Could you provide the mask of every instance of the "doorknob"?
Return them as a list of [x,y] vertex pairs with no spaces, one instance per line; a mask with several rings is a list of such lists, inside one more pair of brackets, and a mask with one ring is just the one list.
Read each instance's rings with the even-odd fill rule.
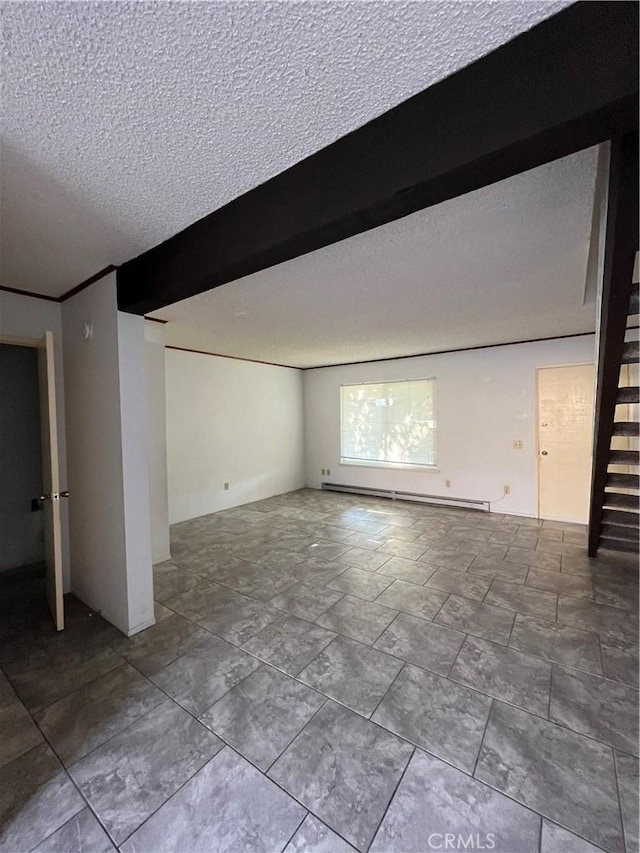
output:
[[62,498],[68,498],[71,496],[70,495],[69,491],[62,491],[59,493],[59,497]]
[[51,500],[52,498],[52,494],[44,494],[39,496],[39,500],[42,501],[47,500]]
[[548,454],[549,453],[545,450],[544,450],[540,452],[542,456],[547,456]]
[[39,500],[43,501],[46,500],[58,500],[61,498],[69,498],[70,496],[69,491],[63,491],[59,493],[45,494],[39,496]]

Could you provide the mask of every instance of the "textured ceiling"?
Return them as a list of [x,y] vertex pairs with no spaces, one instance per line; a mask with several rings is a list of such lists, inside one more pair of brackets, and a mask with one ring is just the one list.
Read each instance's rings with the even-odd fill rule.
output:
[[594,331],[595,303],[583,305],[597,162],[597,148],[592,148],[426,210],[155,312],[153,316],[171,321],[165,326],[168,344],[302,367],[325,365]]
[[1,284],[57,296],[109,263],[120,263],[160,242],[211,211],[569,5],[566,0],[507,2],[310,1],[302,2],[5,2],[0,3],[2,30]]

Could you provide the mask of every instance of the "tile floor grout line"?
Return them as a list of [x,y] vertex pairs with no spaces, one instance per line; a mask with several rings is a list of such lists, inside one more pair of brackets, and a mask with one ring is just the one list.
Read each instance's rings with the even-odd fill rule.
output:
[[[130,722],[85,753],[73,759],[60,759],[65,768],[74,766],[91,754],[97,749],[109,742],[117,735],[127,730],[133,725],[155,710],[168,699],[173,698],[165,694],[163,690],[154,683],[143,673],[131,664],[129,664],[142,678],[150,684],[150,686],[164,694],[165,698],[161,699],[154,705],[146,710]],[[110,673],[106,673],[91,683],[94,683]]]
[[507,648],[511,648],[511,645],[510,645],[516,621],[519,611],[514,611],[514,615],[511,626],[508,639],[506,645]]
[[[461,643],[457,651],[454,659],[445,677],[450,680],[455,684],[459,683],[450,677],[452,672],[459,657],[462,651],[465,646],[470,635],[464,631],[464,638]],[[480,693],[483,691],[475,691]]]
[[[542,844],[545,818],[541,816],[539,829],[538,836],[538,853],[542,853]],[[553,851],[550,852],[553,853]]]
[[[555,663],[559,665],[568,665],[554,659],[544,657],[543,655],[530,651],[526,651],[516,646],[509,645],[505,647],[520,652],[550,663]],[[575,666],[570,667],[578,671],[594,677],[605,678],[601,674]],[[575,630],[591,634],[597,637],[598,635],[593,632],[589,632],[576,628]],[[516,613],[516,616],[523,616],[526,618],[537,618],[535,617],[529,617],[525,614]],[[616,682],[624,685],[624,682]],[[615,679],[606,679],[608,680],[615,681]],[[572,627],[563,625],[562,627]]]
[[[81,685],[60,697],[45,705],[36,705],[31,709],[22,698],[18,689],[15,685],[14,681],[7,671],[5,667],[0,667],[4,675],[19,701],[32,718],[38,729],[41,729],[33,713],[39,711],[43,711],[60,701],[72,695],[82,689],[85,685]],[[92,683],[102,677],[117,669],[127,662],[123,658],[122,662],[113,668],[90,680],[87,685]]]
[[[116,650],[111,649],[122,661],[111,669],[106,671],[64,694],[45,705],[35,705],[32,711],[38,712],[47,710],[57,703],[66,699],[81,691],[85,688],[94,683],[103,677],[112,673],[116,670],[124,666],[128,663]],[[10,683],[16,694],[26,709],[31,713],[31,710],[20,696],[20,694],[5,670],[5,676]]]
[[566,823],[562,823],[560,818],[551,816],[544,812],[538,811],[527,804],[524,800],[520,800],[497,787],[492,783],[474,775],[472,778],[476,781],[487,787],[517,804],[527,809],[540,817],[542,821],[546,820],[564,829],[568,832],[596,847],[598,851],[602,850],[602,853],[608,852],[595,841],[589,838],[566,825]]
[[[600,739],[591,734],[571,728],[570,726],[563,722],[551,719],[535,712],[523,708],[507,700],[496,697],[489,697],[496,701],[543,721],[573,735],[576,735],[591,742],[612,750],[616,750],[632,757],[637,760],[639,756],[635,756],[627,750],[614,745],[611,743]],[[485,694],[475,688],[469,688],[484,695],[489,696],[489,694]],[[549,708],[551,699],[551,687],[549,693]],[[552,666],[562,666],[553,662]],[[590,673],[585,674],[590,675]]]
[[[375,645],[382,636],[393,624],[397,620],[399,616],[403,615],[402,611],[396,611],[394,616],[391,620],[379,634],[375,638],[370,644],[372,648],[378,651],[384,651],[380,649],[375,649]],[[426,619],[422,621],[427,621]]]
[[[209,639],[209,637],[204,637],[195,641],[186,648],[179,654],[172,658],[156,671],[158,672],[174,663],[185,655],[191,652],[201,644]],[[198,630],[204,631],[211,636],[214,636],[218,639],[224,639],[193,621],[183,616],[175,611],[171,611],[177,616],[193,625]],[[127,658],[122,655],[125,661],[135,668],[142,675],[154,684],[149,674],[146,673],[138,667],[137,667],[133,661]],[[196,632],[194,631],[192,636],[194,636]],[[154,671],[152,675],[157,674]]]
[[602,646],[602,642],[601,637],[599,631],[596,635],[598,639],[598,650],[602,676],[604,678],[605,671],[604,660],[604,656]]
[[162,704],[167,701],[171,702],[183,711],[197,720],[191,713],[159,686],[152,682],[150,678],[140,671],[135,668],[132,663],[132,667],[155,688],[164,694],[164,699],[156,705],[149,709],[98,744],[78,758],[68,763],[60,759],[65,769],[73,767],[91,755],[97,750],[111,742],[117,736],[127,731],[154,711]]
[[306,812],[297,826],[293,832],[289,837],[284,844],[280,849],[280,853],[283,853],[299,831],[306,820],[310,813],[304,806]]
[[105,833],[116,850],[119,850],[119,846],[109,830],[104,824],[100,818],[97,812],[75,780],[65,767],[67,774],[71,779],[73,783],[85,802],[89,810]]
[[155,809],[117,845],[118,850],[155,815],[167,804],[199,773],[212,761],[216,759],[225,749],[231,749],[238,754],[234,749],[221,738],[219,738],[222,744],[221,748],[219,749],[199,767]]
[[[475,775],[475,768],[473,775],[448,760],[437,755],[433,752],[425,748],[412,743],[403,738],[404,740],[415,748],[452,768],[454,770],[462,773],[469,778],[489,788],[499,794],[503,797],[525,808],[538,816],[542,819],[546,819],[564,828],[568,831],[576,835],[575,831],[561,823],[558,818],[554,818],[542,812],[537,810],[523,800],[520,800],[513,795],[497,787],[490,782],[480,778]],[[494,700],[494,702],[500,702],[503,704],[501,700]],[[579,836],[585,840],[589,840],[583,836]],[[481,747],[477,756],[480,756]],[[591,845],[596,842],[590,841]],[[545,720],[541,716],[539,719]]]
[[[387,688],[383,695],[376,705],[374,709],[365,719],[375,722],[373,718],[375,714],[394,685],[401,674],[404,670],[408,663],[403,661],[402,665]],[[384,728],[388,731],[391,731],[382,726],[380,727]],[[375,723],[379,726],[381,724]]]
[[[447,596],[438,609],[430,621],[434,624],[440,624],[435,622],[436,619],[440,614],[442,610],[448,602],[451,597],[453,593],[443,590],[437,590],[443,592],[447,592]],[[446,626],[439,626],[442,627],[448,627]],[[437,589],[435,586],[433,589]]]
[[[267,665],[275,669],[288,677],[293,678],[297,680],[297,676],[294,676],[284,670],[276,664],[272,662],[267,661],[260,657],[255,653],[247,649],[242,646],[238,645],[232,641],[225,638],[215,633],[209,629],[203,627],[200,623],[196,622],[188,617],[183,616],[181,617],[185,619],[195,625],[199,628],[205,631],[212,636],[232,646],[237,650],[249,656],[254,658],[261,665]],[[309,624],[314,626],[318,623],[310,622],[303,617],[299,617],[289,611],[281,611],[283,616],[294,616],[302,621],[306,621]],[[345,636],[340,634],[337,632],[333,632],[337,636],[331,639],[328,644],[322,649],[318,653],[318,655],[322,653],[327,646],[331,644],[336,637],[340,636]],[[176,658],[169,662],[166,666],[168,666],[173,663],[181,657],[189,653],[192,649],[187,649],[184,653]],[[274,624],[275,622],[269,625],[265,626],[265,629],[261,629],[261,631],[254,635],[248,640],[245,642],[249,642],[259,635],[264,630]],[[340,600],[344,599],[344,594]],[[230,688],[229,692],[234,688]],[[315,660],[316,655],[312,660]],[[317,627],[323,627],[322,625]],[[324,630],[330,630],[329,628]],[[200,641],[204,643],[204,640]],[[166,667],[162,667],[163,670]],[[224,695],[227,696],[226,692]],[[306,664],[304,668],[302,669],[306,668]]]
[[[340,602],[345,597],[345,593],[338,590],[331,590],[340,593],[340,598],[339,598],[325,609],[318,614],[318,616],[313,619],[309,619],[305,616],[301,616],[296,612],[292,610],[285,610],[284,608],[280,608],[278,605],[272,604],[272,600],[269,601],[270,605],[288,615],[307,621],[311,624],[316,625],[315,618],[319,618],[325,614],[332,607]],[[329,587],[325,586],[321,589],[326,589]]]
[[[33,715],[30,709],[20,700],[21,703],[31,718],[33,723],[42,735],[43,741],[53,754],[64,774],[71,783],[85,805],[51,833],[34,845],[36,847],[60,829],[79,814],[87,806],[116,848],[118,846],[108,830],[102,823],[91,804],[63,761],[54,746],[40,726],[37,720]],[[17,697],[20,698],[8,676],[3,670],[5,677],[16,694]],[[16,758],[20,758],[28,754],[32,750],[28,750]],[[35,749],[43,743],[41,742],[31,749]]]
[[491,716],[496,700],[492,698],[488,711],[483,730],[483,733],[480,742],[473,769],[470,775],[472,778],[476,778],[475,774],[488,728]]
[[[456,685],[467,689],[473,692],[514,709],[525,713],[531,716],[546,722],[550,722],[548,718],[542,714],[523,707],[510,700],[491,694],[472,686],[466,682],[460,681],[450,676],[439,676],[442,678],[446,678]],[[553,723],[560,727],[577,734],[581,734],[558,723]],[[439,675],[437,672],[431,674]],[[584,737],[590,737],[585,734]]]
[[386,807],[383,812],[382,816],[374,831],[370,842],[367,846],[365,853],[367,853],[375,841],[378,834],[397,793],[414,756],[418,747],[414,745],[413,749],[397,783],[394,788]]
[[[33,853],[40,845],[51,839],[54,835],[65,827],[78,817],[78,816],[86,807],[97,818],[91,809],[88,803],[78,812],[72,816],[57,828],[55,829],[35,845],[29,849],[29,853]],[[113,843],[111,838],[108,833],[101,824],[99,824],[107,836],[109,841]],[[113,845],[116,850],[118,849],[116,845]]]
[[214,706],[227,697],[230,693],[243,684],[252,676],[259,672],[264,666],[268,666],[268,664],[258,658],[256,658],[259,662],[259,666],[244,676],[210,705],[198,716],[191,714],[194,718],[213,733],[220,737],[210,726],[201,719],[206,714],[213,709]]
[[625,853],[633,853],[629,849],[627,843],[627,836],[625,827],[624,812],[623,814],[620,780],[618,769],[618,760],[616,750],[612,749],[613,757],[614,773],[618,803],[618,806],[622,831],[622,839]]
[[[219,740],[220,740],[223,745],[213,756],[209,759],[205,763],[200,769],[216,757],[222,750],[222,749],[226,747],[232,750],[237,754],[245,761],[248,763],[257,771],[262,775],[269,779],[269,781],[275,781],[270,779],[267,775],[267,771],[264,770],[254,762],[256,761],[240,752],[239,748],[226,739],[223,735],[216,732],[208,726],[200,721],[197,717],[194,717],[191,713],[181,706],[174,700],[172,700],[179,708],[192,716],[192,718],[198,722]],[[283,754],[285,750],[284,749],[272,763],[273,764]],[[189,777],[188,782],[200,770],[197,770]],[[312,716],[316,716],[314,715],[322,708],[318,708]],[[328,697],[325,697],[325,702],[324,700],[323,705],[327,703],[326,702]],[[164,801],[167,802],[173,795],[173,794]],[[285,749],[292,744],[290,742]],[[291,742],[296,739],[294,737]],[[325,694],[319,694],[323,696]],[[278,787],[282,787],[279,784]],[[289,793],[286,790],[285,793]],[[293,796],[290,793],[289,796]],[[158,807],[161,808],[162,806]],[[223,698],[225,697],[220,697]],[[305,725],[306,727],[306,722]],[[284,790],[286,789],[281,789]],[[145,821],[146,823],[146,818]]]
[[[328,702],[335,701],[318,691],[317,692],[325,698],[322,703],[311,716],[297,732],[269,765],[266,770],[262,771],[264,775],[270,778],[269,773],[273,767],[285,753],[302,734],[305,730],[322,710],[326,706]],[[347,710],[352,711],[352,709],[348,709]]]
[[[326,825],[337,835],[356,850],[358,849],[350,842],[334,827],[329,824],[325,823],[325,819],[315,812],[301,800],[284,787],[282,784],[268,774],[273,767],[301,734],[314,717],[322,710],[328,702],[334,701],[328,696],[327,699],[319,709],[315,712],[313,716],[297,734],[286,748],[270,766],[266,772],[256,767],[256,768],[267,780],[275,785],[288,796],[315,817],[322,823]],[[397,738],[413,748],[411,758],[417,746],[398,735],[359,715],[365,721],[370,722],[386,734]],[[226,745],[242,758],[248,761],[237,749],[227,743]],[[340,706],[352,713],[357,713],[343,705]],[[217,756],[213,756],[212,760]]]
[[547,705],[547,718],[551,723],[551,708],[553,689],[553,679],[554,671],[556,664],[552,662],[551,664],[549,684],[549,693]]

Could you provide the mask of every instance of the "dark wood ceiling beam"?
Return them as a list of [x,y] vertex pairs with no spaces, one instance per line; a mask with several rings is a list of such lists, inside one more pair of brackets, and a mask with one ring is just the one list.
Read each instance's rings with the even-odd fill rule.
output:
[[638,5],[634,2],[578,2],[446,79],[438,83],[197,222],[165,242],[118,268],[118,307],[129,312],[143,314],[325,246],[627,132],[638,126]]

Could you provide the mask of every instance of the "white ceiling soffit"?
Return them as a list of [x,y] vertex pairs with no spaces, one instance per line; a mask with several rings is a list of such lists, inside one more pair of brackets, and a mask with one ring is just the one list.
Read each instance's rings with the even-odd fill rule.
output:
[[152,316],[170,321],[166,328],[167,344],[301,367],[326,365],[581,333],[595,329],[595,304],[583,305],[598,150],[594,147],[417,213],[155,312]]
[[1,284],[57,296],[109,264],[119,264],[177,233],[188,225],[569,5],[565,0],[513,2],[418,2],[406,0],[284,2],[3,2],[0,7],[2,23],[2,164]]

